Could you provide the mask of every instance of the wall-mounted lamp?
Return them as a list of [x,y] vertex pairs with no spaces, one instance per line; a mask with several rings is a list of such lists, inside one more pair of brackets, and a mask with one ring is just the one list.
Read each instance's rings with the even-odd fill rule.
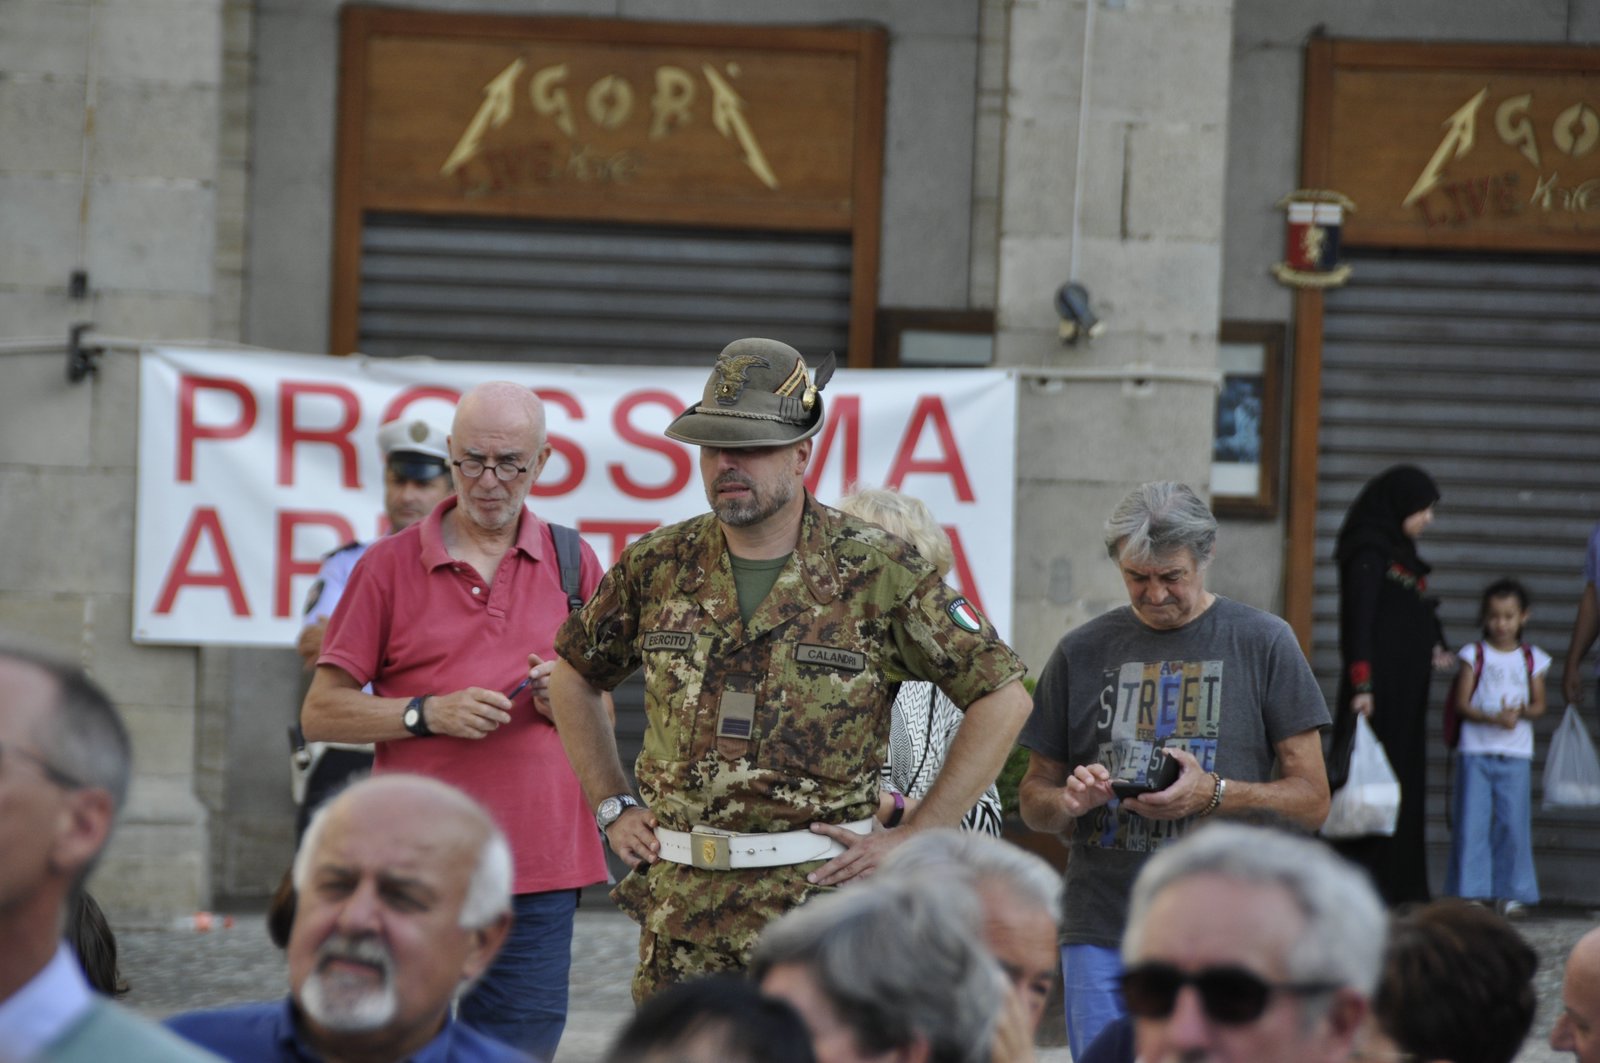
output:
[[1056,308],[1060,318],[1059,331],[1060,339],[1064,344],[1076,343],[1080,336],[1093,340],[1104,332],[1106,326],[1091,309],[1087,290],[1081,283],[1071,282],[1060,287],[1055,296]]

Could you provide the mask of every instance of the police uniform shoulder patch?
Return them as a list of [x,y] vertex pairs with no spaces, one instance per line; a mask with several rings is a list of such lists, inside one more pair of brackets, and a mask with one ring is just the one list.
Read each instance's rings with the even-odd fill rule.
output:
[[322,556],[325,561],[345,552],[361,546],[361,541],[350,541],[331,551]]
[[982,616],[974,606],[963,597],[955,600],[946,609],[947,614],[955,625],[968,632],[976,633],[982,630]]

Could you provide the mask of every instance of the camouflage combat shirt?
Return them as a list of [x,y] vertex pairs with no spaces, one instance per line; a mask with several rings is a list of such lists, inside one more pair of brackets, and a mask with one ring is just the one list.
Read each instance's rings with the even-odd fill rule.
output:
[[[748,624],[742,620],[723,534],[712,513],[655,531],[629,547],[584,608],[573,614],[558,633],[555,651],[597,688],[611,690],[641,665],[645,670],[647,730],[635,770],[642,798],[665,828],[687,831],[699,825],[744,832],[802,830],[813,821],[847,823],[875,813],[893,698],[901,680],[932,680],[962,709],[1023,675],[1026,668],[991,625],[911,547],[877,527],[822,505],[807,494],[797,548]],[[818,890],[803,877],[818,864],[713,872],[664,861],[622,880],[616,900],[651,933],[745,956],[765,923]],[[749,739],[716,737],[719,706],[729,693],[753,695],[754,715]]]

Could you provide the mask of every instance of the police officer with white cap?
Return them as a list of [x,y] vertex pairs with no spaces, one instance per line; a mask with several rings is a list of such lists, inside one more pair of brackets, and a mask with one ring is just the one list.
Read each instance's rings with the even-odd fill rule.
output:
[[[454,491],[449,471],[448,427],[423,416],[407,416],[385,423],[378,431],[379,446],[385,458],[384,501],[390,533],[398,532],[423,518]],[[312,743],[296,749],[296,799],[300,803],[299,832],[324,796],[339,788],[354,772],[371,770],[372,746]],[[296,647],[308,670],[315,666],[329,622],[350,576],[370,543],[357,541],[346,544],[326,556],[304,607],[303,626]]]

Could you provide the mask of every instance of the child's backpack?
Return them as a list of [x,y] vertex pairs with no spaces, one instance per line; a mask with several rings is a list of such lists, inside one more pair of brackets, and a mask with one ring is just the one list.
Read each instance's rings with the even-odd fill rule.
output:
[[[1444,705],[1442,721],[1444,742],[1447,748],[1454,751],[1458,747],[1463,719],[1456,700],[1456,678],[1452,677],[1450,685]],[[1484,666],[1485,644],[1481,641],[1476,643],[1476,650],[1473,668],[1474,690],[1480,680]],[[1530,644],[1523,643],[1519,646],[1523,653],[1530,684],[1534,671],[1534,656]]]

